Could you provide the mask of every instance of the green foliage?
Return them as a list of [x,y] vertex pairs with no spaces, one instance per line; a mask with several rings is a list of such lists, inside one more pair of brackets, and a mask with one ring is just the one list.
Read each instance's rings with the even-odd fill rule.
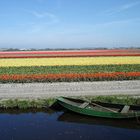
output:
[[51,74],[60,73],[88,73],[105,72],[139,72],[140,70],[140,66],[139,64],[135,64],[131,65],[127,64],[128,65],[99,65],[83,66],[41,66],[25,67],[1,67],[0,70],[0,75],[5,74],[46,74],[53,73]]

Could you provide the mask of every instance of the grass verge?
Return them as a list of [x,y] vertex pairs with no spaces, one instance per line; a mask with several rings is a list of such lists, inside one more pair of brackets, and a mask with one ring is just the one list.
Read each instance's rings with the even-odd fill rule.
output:
[[[27,99],[10,99],[0,100],[0,108],[3,109],[27,109],[34,108],[36,109],[47,108],[52,105],[52,104],[56,102],[56,99],[54,98],[50,98],[52,99],[33,99],[35,100]],[[115,95],[117,96],[91,96],[77,97],[75,98],[88,99],[90,101],[100,101],[110,103],[115,103],[131,105],[140,105],[140,97],[136,96],[131,96],[119,95],[121,96]]]
[[120,104],[133,105],[140,105],[140,96],[133,96],[119,95],[114,95],[116,96],[112,95],[114,96],[94,96],[96,97],[89,96],[84,98],[86,98],[90,101],[99,101],[109,103],[115,103],[118,104],[116,103]]
[[0,100],[0,108],[8,109],[12,108],[23,109],[33,108],[37,108],[37,109],[46,107],[47,108],[52,105],[55,101],[55,99],[33,99],[35,100],[27,99],[6,99],[4,100]]

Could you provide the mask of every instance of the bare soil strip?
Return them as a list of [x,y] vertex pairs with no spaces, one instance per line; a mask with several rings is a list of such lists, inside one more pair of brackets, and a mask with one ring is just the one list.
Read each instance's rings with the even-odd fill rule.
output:
[[64,82],[60,83],[36,83],[16,84],[0,84],[0,99],[10,99],[21,98],[19,99],[28,98],[32,99],[41,98],[52,98],[60,96],[85,96],[89,95],[93,96],[102,95],[140,95],[140,80],[135,80],[133,81],[116,81],[90,82],[74,82],[68,83]]

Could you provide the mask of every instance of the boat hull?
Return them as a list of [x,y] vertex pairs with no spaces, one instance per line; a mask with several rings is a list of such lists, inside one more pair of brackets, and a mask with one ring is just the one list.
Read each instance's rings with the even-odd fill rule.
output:
[[66,98],[60,97],[62,98],[58,98],[57,100],[60,105],[67,109],[76,113],[78,113],[84,115],[97,117],[110,118],[122,119],[127,118],[133,118],[138,117],[140,116],[140,112],[134,113],[135,112],[131,113],[119,113],[121,112],[116,113],[112,112],[98,111],[93,109],[87,108],[81,108],[77,106],[67,103],[68,102],[64,99]]

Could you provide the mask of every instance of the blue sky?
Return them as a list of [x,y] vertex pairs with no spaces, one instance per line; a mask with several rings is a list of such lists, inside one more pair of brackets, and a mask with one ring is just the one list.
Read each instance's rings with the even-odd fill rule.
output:
[[110,47],[108,48],[117,47],[129,47],[133,46],[136,47],[140,47],[140,0],[0,0],[0,48],[10,47],[19,48],[66,48],[99,47]]

